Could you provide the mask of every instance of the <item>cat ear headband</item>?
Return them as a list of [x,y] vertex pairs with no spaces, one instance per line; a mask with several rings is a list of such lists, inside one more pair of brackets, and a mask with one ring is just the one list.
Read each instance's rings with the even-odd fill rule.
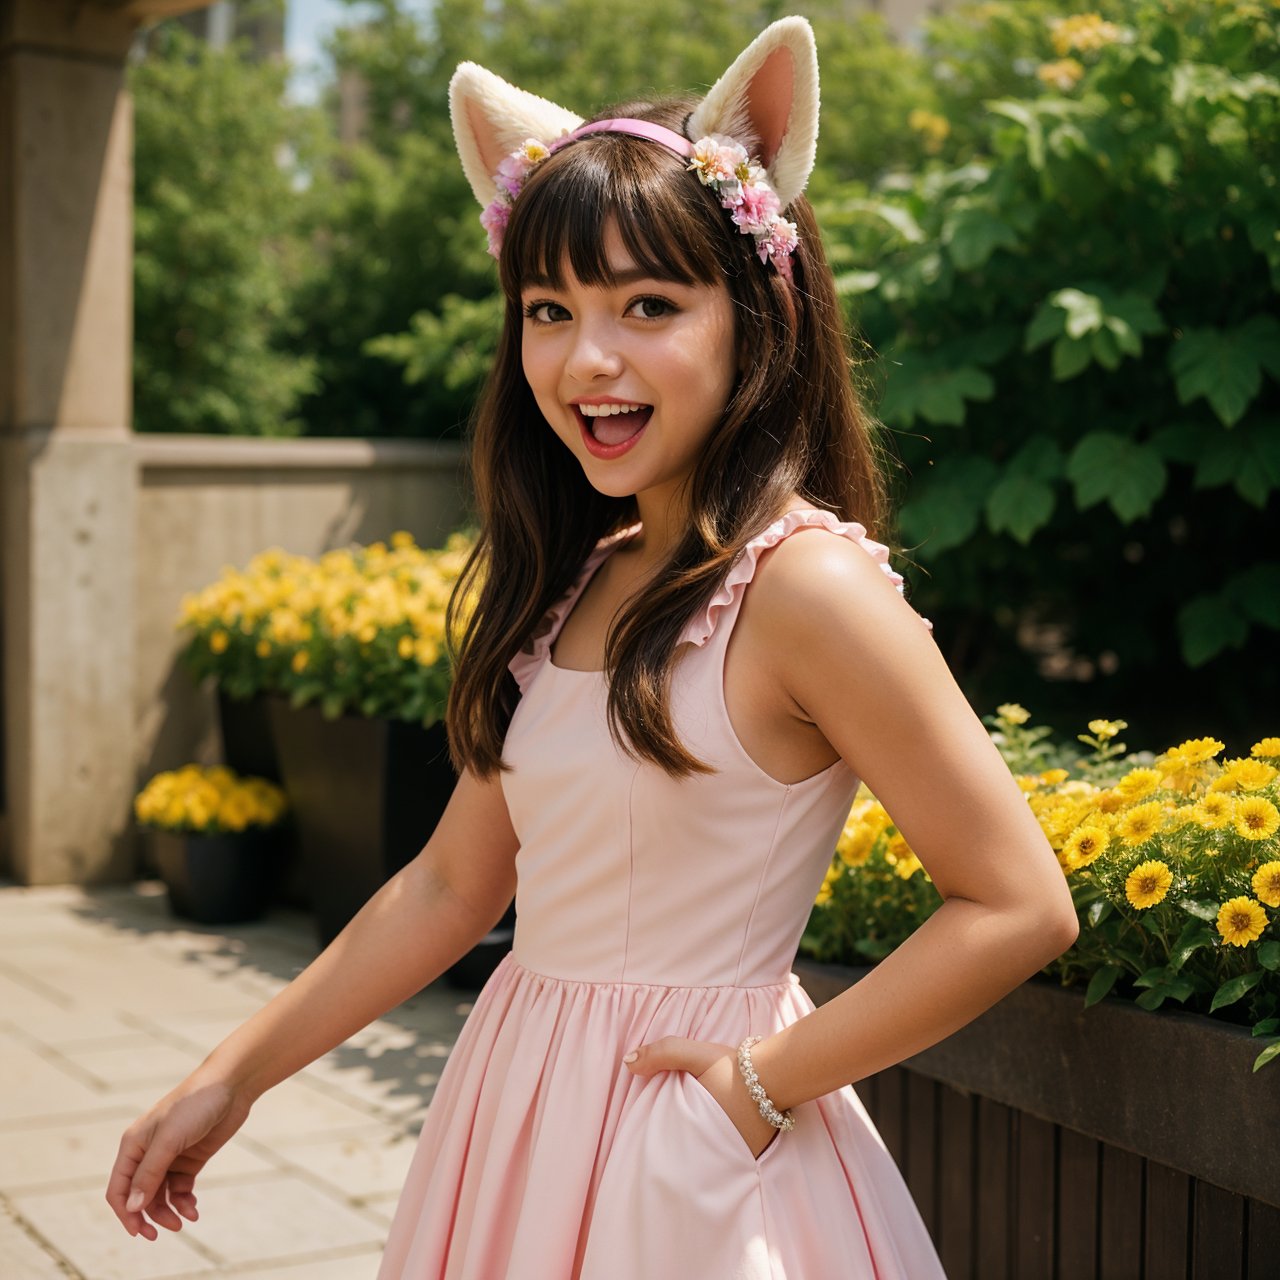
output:
[[483,211],[481,221],[488,233],[490,253],[497,257],[511,208],[529,174],[556,150],[594,132],[618,132],[653,141],[680,155],[702,184],[711,187],[741,233],[753,235],[758,256],[790,278],[790,256],[797,243],[796,228],[780,214],[803,191],[814,164],[818,124],[818,70],[813,32],[806,19],[792,16],[773,22],[741,53],[688,118],[686,136],[650,122],[621,118],[584,124],[582,118],[552,102],[519,89],[473,62],[460,63],[449,85],[450,111],[457,148],[466,176]]

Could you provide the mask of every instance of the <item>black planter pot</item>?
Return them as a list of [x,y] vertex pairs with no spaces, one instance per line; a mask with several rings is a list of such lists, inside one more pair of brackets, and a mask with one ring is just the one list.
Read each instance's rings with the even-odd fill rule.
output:
[[[326,946],[381,886],[421,851],[448,803],[456,780],[449,758],[443,724],[427,728],[402,721],[347,716],[328,721],[314,705],[294,710],[283,697],[267,699],[276,746],[297,830],[300,862],[317,923],[319,945]],[[490,973],[504,949],[496,939],[480,955],[467,958],[475,975],[494,951]]]
[[207,834],[185,833],[146,828],[155,865],[166,885],[170,907],[175,915],[203,924],[234,924],[257,920],[265,914],[274,899],[281,867],[278,829],[251,827],[242,832]]

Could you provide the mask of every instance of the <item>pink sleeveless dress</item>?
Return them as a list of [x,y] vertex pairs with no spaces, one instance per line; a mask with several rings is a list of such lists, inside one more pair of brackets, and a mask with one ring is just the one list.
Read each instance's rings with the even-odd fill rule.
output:
[[843,760],[796,784],[782,784],[764,773],[743,750],[728,720],[721,682],[726,645],[760,553],[801,528],[820,526],[863,546],[902,590],[886,548],[828,512],[808,509],[786,514],[750,543],[707,608],[688,626],[672,683],[672,712],[683,743],[719,772],[680,780],[619,753],[608,734],[602,674],[556,667],[549,658],[554,639],[595,569],[638,525],[602,540],[532,642],[510,665],[523,693],[505,739],[503,787],[520,843],[515,941],[478,996],[441,1075],[391,1227],[378,1280],[945,1280],[937,1254],[904,1180],[851,1086],[794,1107],[795,1129],[778,1134],[757,1160],[724,1110],[690,1072],[670,1071],[634,1078],[620,1059],[630,1048],[669,1035],[735,1045],[748,1034],[767,1036],[815,1009],[789,968],[859,782]]

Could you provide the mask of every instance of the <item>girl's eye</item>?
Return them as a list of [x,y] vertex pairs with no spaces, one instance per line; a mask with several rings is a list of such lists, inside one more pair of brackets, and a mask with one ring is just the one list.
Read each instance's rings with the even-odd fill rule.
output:
[[636,313],[637,318],[648,319],[657,319],[669,314],[674,313],[677,309],[674,304],[663,298],[655,296],[645,296],[634,301],[628,308],[628,313]]
[[566,308],[556,303],[548,301],[532,301],[524,306],[523,314],[528,318],[542,324],[551,323],[565,319],[569,314]]

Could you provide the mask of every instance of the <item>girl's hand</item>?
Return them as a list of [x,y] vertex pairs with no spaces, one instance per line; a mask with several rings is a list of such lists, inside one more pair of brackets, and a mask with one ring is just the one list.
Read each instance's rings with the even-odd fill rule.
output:
[[637,1048],[635,1061],[625,1064],[634,1075],[647,1076],[663,1070],[683,1070],[693,1073],[699,1082],[722,1108],[737,1127],[753,1156],[758,1158],[780,1132],[763,1118],[738,1069],[736,1047],[669,1036]]
[[199,1218],[193,1188],[195,1177],[209,1159],[242,1125],[252,1105],[223,1081],[191,1075],[130,1126],[123,1134],[106,1192],[106,1200],[131,1236],[141,1235],[152,1242],[159,1237],[154,1223],[173,1231],[181,1230],[181,1217],[193,1222]]

